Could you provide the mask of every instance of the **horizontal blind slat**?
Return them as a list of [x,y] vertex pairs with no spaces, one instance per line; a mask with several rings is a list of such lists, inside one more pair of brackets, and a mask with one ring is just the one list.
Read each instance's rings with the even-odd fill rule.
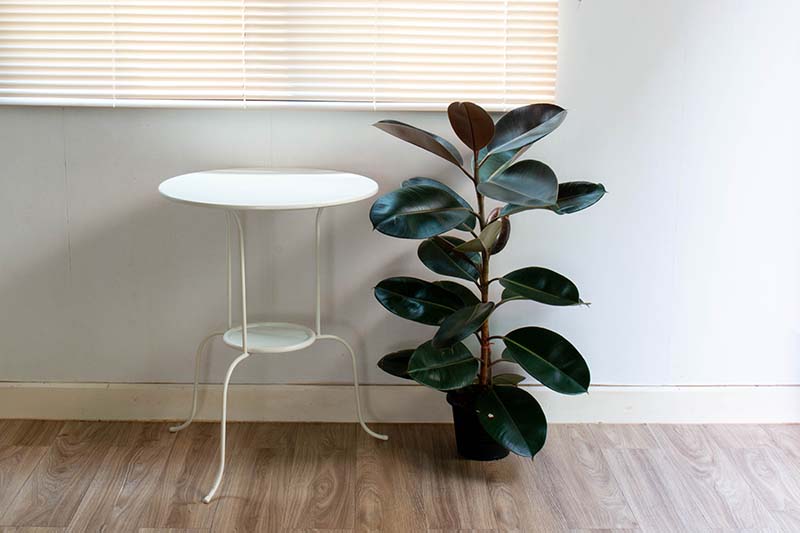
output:
[[534,101],[554,100],[558,46],[558,0],[275,0],[0,0],[0,103],[85,103],[89,105],[139,105],[150,102],[154,105],[272,105],[270,101],[320,106],[338,102],[354,108],[437,109],[456,99],[472,99],[495,111]]

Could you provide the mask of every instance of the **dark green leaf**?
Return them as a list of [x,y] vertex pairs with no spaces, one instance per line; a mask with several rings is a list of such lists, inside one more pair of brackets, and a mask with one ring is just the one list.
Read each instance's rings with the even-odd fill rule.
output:
[[542,448],[546,440],[547,426],[545,415],[537,401],[529,394],[521,388],[505,386],[495,386],[484,389],[475,400],[479,419],[483,427],[497,442],[516,454],[527,457],[532,457]]
[[479,238],[475,238],[458,245],[456,248],[457,251],[465,253],[476,253],[485,251],[483,243]]
[[511,226],[509,218],[506,216],[498,219],[501,226],[500,232],[494,244],[490,250],[490,254],[494,255],[502,251],[506,246],[510,238],[511,230]]
[[577,212],[592,206],[602,198],[606,191],[602,184],[582,181],[559,183],[557,204],[549,209],[559,214],[569,214]]
[[503,290],[503,291],[501,295],[501,299],[504,301],[519,300],[523,300],[527,298],[525,298],[508,289]]
[[403,318],[429,325],[438,325],[455,311],[463,307],[461,300],[451,292],[430,282],[410,277],[394,277],[383,280],[376,286],[374,291],[376,299],[389,311]]
[[370,218],[375,229],[387,235],[402,238],[424,239],[446,232],[474,218],[470,210],[461,205],[458,200],[446,191],[439,188],[422,185],[415,185],[398,189],[378,198],[370,209]]
[[470,384],[475,377],[479,366],[478,360],[472,356],[467,347],[462,343],[458,343],[449,348],[437,349],[433,347],[430,340],[417,348],[411,357],[408,367],[408,373],[416,382],[441,390],[457,389]]
[[516,295],[542,303],[557,306],[576,305],[582,303],[577,287],[567,278],[551,270],[539,267],[526,267],[507,274],[499,279],[500,284],[508,290],[511,295]]
[[462,302],[464,307],[474,305],[480,303],[479,299],[472,290],[458,283],[450,281],[443,280],[434,282],[434,284],[443,288],[458,296]]
[[528,146],[520,148],[496,153],[487,156],[487,152],[484,148],[479,155],[480,166],[479,167],[479,178],[480,182],[488,180],[492,176],[502,172],[512,164],[526,151]]
[[500,214],[502,216],[509,216],[520,212],[539,208],[535,207],[531,207],[520,205],[511,204],[507,204],[501,209]]
[[495,135],[492,141],[488,146],[489,154],[493,154],[510,150],[532,144],[550,133],[558,127],[566,117],[567,111],[557,105],[549,104],[532,104],[511,110],[498,120],[495,129]]
[[439,348],[448,347],[461,340],[478,330],[489,317],[495,307],[493,302],[481,303],[468,307],[457,310],[444,320],[440,326],[432,341],[434,347]]
[[524,160],[515,163],[502,172],[479,184],[477,188],[479,192],[496,200],[531,207],[543,207],[555,204],[557,200],[558,184],[556,176],[552,169],[542,162],[531,160]]
[[458,166],[462,166],[463,160],[457,149],[448,141],[441,137],[426,131],[398,121],[390,120],[383,120],[374,124],[374,126],[398,138],[432,153]]
[[477,239],[473,239],[458,245],[455,250],[462,252],[480,252],[493,249],[499,237],[503,227],[501,220],[495,220],[484,227]]
[[391,375],[405,379],[412,379],[408,372],[408,365],[411,357],[415,350],[413,349],[407,349],[390,353],[382,357],[378,363],[379,368]]
[[[574,213],[587,208],[593,205],[602,198],[606,191],[603,185],[594,183],[580,181],[560,183],[558,187],[558,195],[556,205],[542,207],[561,215]],[[500,215],[510,215],[532,209],[536,209],[541,207],[531,207],[520,205],[508,204],[501,210]]]
[[577,394],[587,392],[590,382],[590,372],[586,363],[578,351],[565,339],[555,332],[540,327],[526,327],[512,331],[503,337],[506,348],[503,353],[503,357],[513,359],[529,374],[551,389],[564,394]]
[[[404,181],[401,187],[407,187],[415,185],[422,185],[434,187],[445,191],[452,195],[458,202],[462,206],[466,209],[472,211],[472,207],[464,198],[451,188],[439,181],[434,179],[423,177],[415,177]],[[464,231],[471,231],[475,226],[477,221],[476,217],[471,216],[467,221],[455,228]]]
[[477,254],[471,254],[458,251],[453,248],[465,242],[461,239],[449,236],[436,236],[422,242],[418,249],[418,256],[422,263],[434,272],[444,275],[470,280],[477,280],[480,274],[478,267],[475,262],[478,258]]
[[492,384],[497,386],[500,385],[505,385],[516,386],[523,381],[524,381],[525,377],[523,376],[511,373],[505,373],[503,374],[497,374],[492,377]]
[[471,102],[452,102],[448,108],[448,115],[452,128],[461,141],[472,150],[478,150],[488,145],[494,135],[495,126],[491,116],[481,107]]

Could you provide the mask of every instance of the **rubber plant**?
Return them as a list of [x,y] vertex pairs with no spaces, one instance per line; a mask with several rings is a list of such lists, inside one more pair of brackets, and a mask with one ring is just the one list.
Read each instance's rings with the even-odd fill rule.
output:
[[[374,126],[455,165],[474,188],[475,206],[444,183],[427,177],[414,177],[403,182],[401,187],[375,200],[369,216],[375,229],[392,237],[423,240],[416,251],[421,262],[434,273],[461,280],[426,281],[412,277],[392,277],[379,282],[373,292],[385,309],[403,318],[438,328],[430,339],[416,347],[387,354],[378,363],[384,371],[445,392],[453,408],[459,454],[472,459],[496,459],[511,453],[533,457],[544,445],[547,429],[546,417],[536,399],[518,385],[525,377],[511,373],[493,374],[494,365],[500,362],[514,363],[544,385],[557,392],[570,395],[588,392],[591,371],[577,349],[558,333],[534,325],[493,336],[488,319],[502,307],[526,300],[554,306],[583,305],[577,286],[561,274],[539,266],[524,267],[494,278],[490,273],[490,258],[506,249],[511,232],[511,216],[528,210],[544,210],[560,215],[576,213],[596,203],[606,193],[602,184],[580,181],[558,183],[555,172],[543,162],[521,158],[532,145],[554,131],[565,119],[566,111],[557,105],[542,103],[523,106],[507,112],[496,123],[484,109],[471,102],[453,102],[448,109],[448,118],[456,135],[470,151],[466,163],[458,149],[442,137],[398,121],[384,120]],[[503,289],[499,301],[493,301],[490,290],[495,282]],[[478,354],[473,354],[465,340],[475,335]],[[488,198],[500,204],[489,211]],[[498,344],[505,346],[498,358]]]

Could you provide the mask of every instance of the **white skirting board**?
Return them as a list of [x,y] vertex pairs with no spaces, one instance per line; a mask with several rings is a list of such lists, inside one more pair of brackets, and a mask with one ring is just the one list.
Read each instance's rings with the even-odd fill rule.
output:
[[[542,387],[528,386],[528,390],[540,401],[549,421],[557,423],[593,422],[606,423],[800,423],[800,386],[593,386],[588,395],[562,396]],[[0,418],[107,420],[179,420],[187,415],[191,401],[191,385],[177,384],[31,383],[7,383],[0,383]],[[229,419],[239,421],[354,422],[355,414],[352,386],[343,385],[232,385],[229,394]],[[360,387],[368,420],[376,422],[450,422],[451,414],[443,394],[420,385],[367,385]],[[203,385],[201,391],[197,420],[219,420],[221,399],[221,385]]]

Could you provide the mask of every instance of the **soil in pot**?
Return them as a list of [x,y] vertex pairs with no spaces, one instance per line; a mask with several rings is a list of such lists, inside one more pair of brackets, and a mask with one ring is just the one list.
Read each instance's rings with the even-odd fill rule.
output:
[[457,448],[459,455],[466,459],[478,461],[489,461],[501,459],[507,456],[509,452],[506,448],[499,444],[485,431],[478,418],[475,407],[475,398],[478,390],[475,386],[455,391],[448,392],[446,396],[448,403],[452,406]]

